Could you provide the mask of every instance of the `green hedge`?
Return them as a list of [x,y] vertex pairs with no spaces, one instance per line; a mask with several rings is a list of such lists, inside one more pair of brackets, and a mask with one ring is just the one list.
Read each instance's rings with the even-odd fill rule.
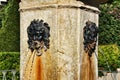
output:
[[[19,80],[19,75],[20,61],[20,53],[18,52],[0,52],[0,70],[13,70],[13,69],[17,71],[17,72],[16,76],[17,80]],[[11,78],[12,74],[8,73],[7,78],[7,80],[11,80]],[[2,80],[2,73],[0,73],[0,80]]]
[[99,21],[100,19],[99,26],[99,44],[101,45],[116,44],[120,46],[120,0],[114,0],[113,3],[109,4],[109,3],[104,4],[100,6],[101,14],[100,13],[100,18]]
[[4,16],[4,8],[3,7],[5,6],[1,6],[0,9],[0,30],[2,26],[2,19]]
[[2,19],[0,19],[0,29],[2,26]]
[[0,16],[2,16],[2,27],[0,29],[0,51],[2,52],[6,51],[8,52],[15,51],[13,52],[18,52],[20,47],[20,40],[19,35],[20,37],[20,33],[19,24],[20,26],[19,21],[19,10],[18,12],[19,6],[19,0],[9,0],[8,4],[1,9],[4,9],[0,12]]
[[[103,69],[108,71],[109,70],[106,63],[107,60],[112,71],[114,71],[118,68],[120,68],[120,51],[118,46],[116,45],[101,45],[103,46],[99,46],[99,50],[98,59],[98,65],[100,68],[104,68]],[[104,55],[103,56],[103,54],[104,54]],[[105,56],[105,57],[104,58],[104,56]]]

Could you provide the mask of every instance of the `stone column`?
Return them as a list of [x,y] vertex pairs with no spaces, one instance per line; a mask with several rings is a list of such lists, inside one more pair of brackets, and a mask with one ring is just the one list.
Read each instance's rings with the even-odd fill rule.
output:
[[[98,16],[99,10],[96,8],[91,6],[85,5],[82,2],[74,0],[22,0],[20,4],[20,26],[21,33],[20,37],[21,41],[21,67],[20,76],[21,80],[91,80],[91,79],[82,78],[84,74],[84,78],[85,77],[90,74],[85,73],[81,69],[85,70],[88,63],[82,63],[86,61],[84,61],[84,57],[85,55],[89,57],[85,51],[84,50],[84,46],[83,41],[84,43],[83,32],[84,34],[83,29],[86,25],[86,21],[90,21],[94,23],[98,26]],[[50,48],[43,52],[41,56],[37,56],[35,51],[31,52],[31,51],[28,47],[28,42],[27,44],[28,38],[27,29],[30,24],[34,19],[44,20],[44,22],[47,22],[50,27]],[[94,74],[94,78],[93,80],[97,80],[97,60],[95,54],[93,53],[91,57],[90,56],[91,61],[90,65],[92,65],[92,70]]]

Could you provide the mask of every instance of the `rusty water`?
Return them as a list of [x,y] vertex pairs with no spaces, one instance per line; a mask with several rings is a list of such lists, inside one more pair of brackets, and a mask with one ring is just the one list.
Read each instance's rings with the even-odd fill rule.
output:
[[92,59],[94,59],[91,55],[91,57],[87,54],[89,53],[84,53],[82,62],[80,76],[80,80],[98,80],[94,77],[97,76],[94,74],[96,74],[94,70],[95,70],[94,67],[95,69],[94,64],[94,60]]
[[22,76],[24,76],[23,80],[44,80],[43,77],[42,72],[43,74],[42,70],[43,71],[42,61],[41,57],[36,55],[36,51],[29,53],[29,52],[27,53],[32,55],[27,56],[27,58],[24,69],[24,75]]
[[28,60],[27,58],[26,62],[25,66],[26,65],[24,68],[24,76],[23,74],[24,78],[21,80],[57,80],[53,78],[56,77],[52,75],[56,74],[53,69],[55,65],[54,64],[52,60],[52,58],[49,52],[50,51],[42,52],[44,53],[40,56],[37,56],[36,53],[38,51],[33,51],[35,52],[29,53],[31,55],[27,56]]
[[35,73],[36,71],[35,76],[36,79],[34,80],[44,80],[43,75],[43,68],[41,56],[36,56],[35,62],[36,61],[35,68],[35,70],[36,68]]

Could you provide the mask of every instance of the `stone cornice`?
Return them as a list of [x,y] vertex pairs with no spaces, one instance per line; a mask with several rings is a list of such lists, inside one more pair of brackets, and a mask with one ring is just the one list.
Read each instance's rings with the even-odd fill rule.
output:
[[20,7],[19,11],[21,12],[31,10],[38,10],[50,8],[59,8],[57,9],[62,8],[79,8],[83,10],[90,11],[91,12],[100,13],[100,10],[98,8],[87,5],[85,5],[81,3],[73,3],[75,4],[71,3],[65,3],[67,4],[62,3],[56,4],[58,3],[43,4],[39,3],[32,3],[26,4],[20,3]]

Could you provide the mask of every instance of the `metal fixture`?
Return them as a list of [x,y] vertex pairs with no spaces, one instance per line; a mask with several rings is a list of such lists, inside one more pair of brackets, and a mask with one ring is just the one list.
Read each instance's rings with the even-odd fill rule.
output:
[[39,56],[42,55],[42,51],[40,50],[44,49],[46,51],[48,48],[49,50],[49,45],[50,39],[49,41],[50,33],[50,28],[48,24],[49,23],[44,23],[44,21],[42,20],[38,20],[40,19],[36,20],[34,18],[33,22],[32,20],[28,28],[27,29],[28,37],[28,41],[29,49],[31,49],[32,53],[35,49],[37,51],[37,55]]
[[86,53],[89,53],[87,54],[91,57],[93,52],[95,51],[96,45],[97,40],[98,28],[95,23],[91,22],[92,21],[88,21],[87,20],[86,25],[83,30],[84,30],[84,35],[83,33],[84,39],[84,49]]

